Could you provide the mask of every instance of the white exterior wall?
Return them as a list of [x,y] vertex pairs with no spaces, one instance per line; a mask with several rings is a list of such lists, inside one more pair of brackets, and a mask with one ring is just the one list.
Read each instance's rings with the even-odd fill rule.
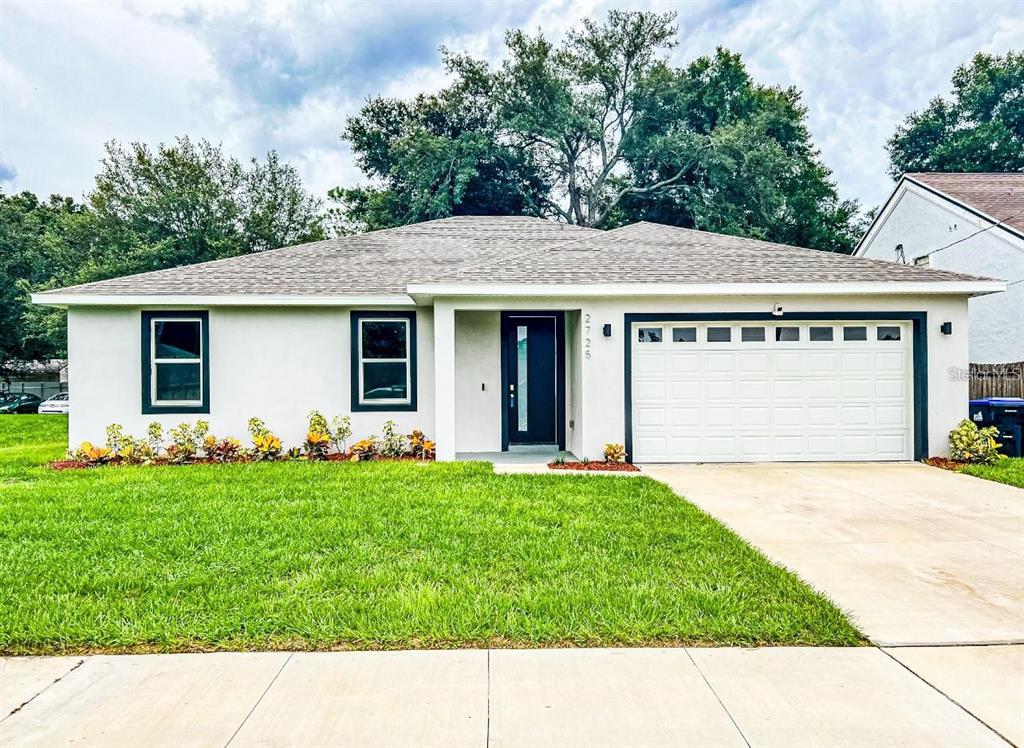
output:
[[[573,431],[567,430],[567,442],[578,457],[601,458],[605,442],[624,442],[625,426],[624,386],[624,314],[629,313],[769,312],[775,303],[782,303],[787,312],[927,312],[928,343],[928,414],[929,454],[946,455],[948,432],[968,414],[968,380],[956,373],[968,369],[968,318],[966,298],[947,296],[873,296],[841,297],[698,297],[634,298],[468,299],[443,299],[436,303],[461,310],[468,309],[551,309],[576,310],[580,311],[579,367],[572,375],[580,383],[572,388],[582,417]],[[946,336],[939,333],[939,326],[946,321],[953,323],[953,335]],[[601,329],[604,323],[612,324],[612,337],[604,338]],[[495,428],[500,430],[500,410],[494,409]],[[567,359],[572,342],[567,340]],[[454,423],[453,427],[457,433],[461,423]]]
[[[437,438],[439,459],[451,459],[456,452],[500,450],[501,391],[498,310],[557,309],[567,311],[567,408],[576,429],[566,428],[567,445],[578,457],[600,458],[605,443],[624,441],[624,313],[768,312],[778,302],[789,312],[928,312],[929,453],[945,455],[947,433],[967,414],[968,381],[955,373],[968,367],[968,318],[966,298],[951,296],[764,297],[566,298],[436,299],[434,309],[417,307],[418,412],[352,413],[354,439],[380,432],[381,423],[392,417],[406,434],[416,427]],[[70,383],[75,399],[70,418],[70,442],[103,441],[105,426],[116,421],[132,433],[141,436],[150,420],[169,426],[206,417],[214,434],[247,438],[246,420],[253,415],[263,418],[288,447],[303,441],[307,411],[317,408],[329,416],[350,413],[350,326],[347,308],[214,308],[210,310],[211,411],[209,416],[141,414],[140,309],[106,308],[72,308],[69,312]],[[952,322],[953,335],[939,335],[939,324]],[[601,326],[610,322],[613,336],[604,339]]]
[[975,233],[992,225],[942,199],[911,187],[894,197],[894,202],[858,252],[859,256],[895,262],[895,246],[903,243],[906,262],[911,263],[918,257],[962,239],[960,243],[931,255],[929,267],[1007,281],[1008,285],[1006,292],[973,298],[970,302],[971,329],[970,344],[970,361],[976,363],[1004,363],[1024,360],[1024,281],[1024,242],[997,228]]
[[456,398],[455,402],[456,420],[455,452],[492,452],[501,450],[501,406],[500,311],[456,311],[455,316],[455,362]]
[[288,448],[304,441],[309,410],[316,409],[328,416],[352,414],[353,440],[380,433],[384,420],[393,419],[405,434],[416,428],[434,436],[434,373],[432,311],[429,307],[416,308],[418,395],[417,412],[350,412],[350,323],[348,308],[226,307],[209,309],[210,377],[210,414],[143,414],[141,410],[141,314],[139,309],[103,307],[69,309],[69,387],[76,397],[69,421],[69,444],[76,445],[85,440],[103,443],[107,424],[119,423],[132,435],[144,436],[147,424],[155,420],[167,427],[204,418],[210,422],[212,433],[248,441],[247,418],[260,416]]

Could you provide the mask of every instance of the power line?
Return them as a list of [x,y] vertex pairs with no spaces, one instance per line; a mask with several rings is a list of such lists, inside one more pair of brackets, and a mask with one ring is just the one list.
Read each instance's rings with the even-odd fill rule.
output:
[[951,247],[955,245],[968,240],[980,234],[1002,225],[1007,221],[1024,214],[1024,209],[1023,209],[1014,214],[998,221],[965,237],[954,241],[944,246],[926,253],[917,257],[928,257]]

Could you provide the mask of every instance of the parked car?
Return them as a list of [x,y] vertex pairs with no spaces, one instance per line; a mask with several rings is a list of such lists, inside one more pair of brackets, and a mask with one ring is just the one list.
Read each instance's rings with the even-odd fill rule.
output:
[[62,392],[51,397],[43,401],[38,407],[38,413],[43,414],[69,414],[69,396],[67,392]]
[[36,413],[41,400],[38,396],[28,393],[4,393],[0,395],[0,414],[11,413]]

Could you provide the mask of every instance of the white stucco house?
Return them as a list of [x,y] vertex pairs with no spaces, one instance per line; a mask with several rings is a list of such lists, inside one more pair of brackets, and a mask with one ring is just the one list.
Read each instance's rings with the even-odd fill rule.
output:
[[1004,363],[1024,361],[1024,173],[908,173],[901,178],[856,248],[855,256],[910,264],[1005,280],[1006,293],[973,298],[969,305],[970,325],[969,355],[971,363]]
[[967,413],[967,381],[957,373],[968,366],[968,299],[1004,290],[1003,281],[646,223],[603,232],[524,217],[458,217],[40,293],[33,301],[68,308],[70,380],[75,393],[69,442],[102,441],[105,425],[115,422],[140,435],[152,419],[169,425],[203,416],[218,435],[245,436],[247,418],[259,415],[288,445],[302,442],[308,410],[352,415],[355,438],[379,432],[384,419],[394,419],[404,431],[420,428],[436,439],[439,460],[541,444],[563,446],[580,457],[600,458],[605,443],[622,442],[635,462],[818,460],[909,460],[945,452],[947,432]]

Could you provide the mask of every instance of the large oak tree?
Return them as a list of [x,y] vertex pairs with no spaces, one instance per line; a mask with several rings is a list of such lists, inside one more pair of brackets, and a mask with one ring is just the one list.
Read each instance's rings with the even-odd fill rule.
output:
[[556,46],[541,33],[508,32],[505,58],[493,68],[482,60],[441,50],[454,83],[436,95],[421,95],[410,101],[376,97],[348,121],[342,136],[351,144],[359,166],[378,186],[334,191],[344,221],[354,229],[371,229],[458,214],[518,213],[554,217],[573,224],[606,227],[645,218],[678,225],[764,238],[847,252],[854,244],[856,203],[841,201],[806,127],[806,112],[795,90],[756,85],[738,56],[723,50],[678,69],[667,62],[677,34],[673,14],[611,11],[603,24],[588,19]]

